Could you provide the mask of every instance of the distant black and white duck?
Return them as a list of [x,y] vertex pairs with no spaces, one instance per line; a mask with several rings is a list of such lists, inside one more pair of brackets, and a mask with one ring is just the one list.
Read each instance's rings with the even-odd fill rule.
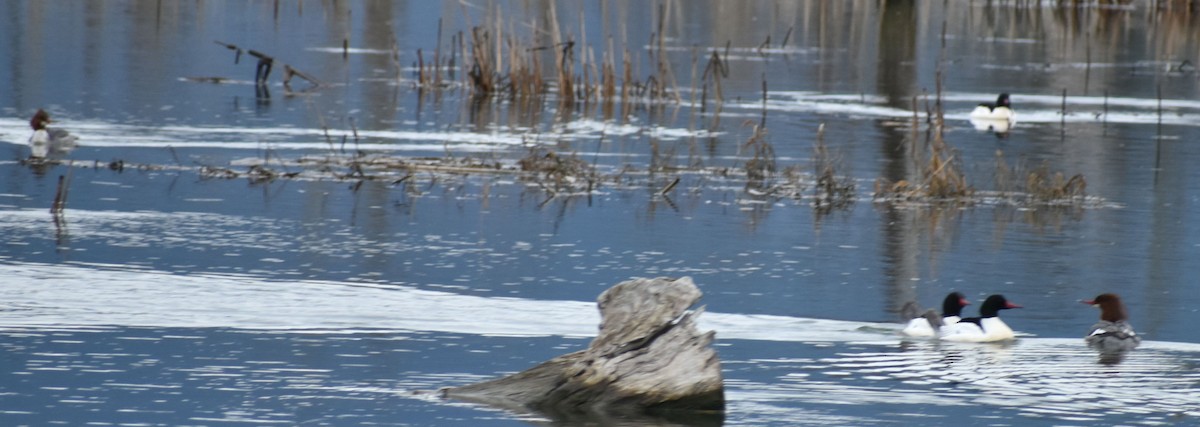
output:
[[955,324],[960,320],[962,308],[971,303],[960,292],[952,292],[945,297],[942,306],[942,314],[939,316],[934,309],[928,309],[925,313],[921,313],[915,302],[908,302],[901,310],[902,315],[910,319],[901,333],[906,336],[913,337],[932,337],[937,336],[938,330],[943,326]]
[[1080,301],[1083,303],[1098,307],[1101,313],[1099,322],[1093,325],[1090,333],[1084,338],[1088,345],[1101,350],[1125,350],[1137,347],[1141,339],[1127,321],[1128,317],[1125,307],[1118,295],[1111,293],[1103,293],[1091,300]]
[[970,114],[970,119],[981,120],[1010,121],[1015,120],[1015,113],[1012,108],[1008,93],[1003,93],[998,96],[996,103],[981,103]]
[[30,125],[34,132],[29,141],[31,152],[31,157],[35,159],[43,159],[48,155],[68,152],[75,147],[78,138],[61,129],[51,129],[46,126],[52,122],[48,113],[39,108],[30,120]]
[[1021,308],[1021,306],[1011,303],[1002,295],[996,294],[988,297],[980,307],[980,317],[965,318],[954,324],[943,327],[939,332],[939,338],[946,341],[967,342],[990,342],[1010,340],[1016,338],[1013,330],[999,318],[999,310]]

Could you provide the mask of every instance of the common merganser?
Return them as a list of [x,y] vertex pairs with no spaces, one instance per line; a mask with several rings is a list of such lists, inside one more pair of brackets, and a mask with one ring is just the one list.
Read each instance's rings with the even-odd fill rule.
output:
[[1083,303],[1095,306],[1101,310],[1100,321],[1091,327],[1091,333],[1085,337],[1085,341],[1092,347],[1101,350],[1109,351],[1118,350],[1127,350],[1137,347],[1140,342],[1140,338],[1127,321],[1128,317],[1124,305],[1116,294],[1106,293],[1097,296],[1092,300],[1080,301]]
[[39,108],[30,120],[30,125],[34,131],[29,140],[31,151],[31,157],[35,159],[42,159],[52,153],[57,154],[67,152],[75,147],[75,142],[78,138],[61,129],[49,129],[46,125],[52,122],[48,113]]
[[927,310],[924,314],[920,314],[915,302],[909,302],[900,310],[904,316],[911,319],[900,333],[912,337],[934,337],[941,327],[959,322],[962,308],[971,303],[960,293],[952,292],[945,297],[942,306],[942,315],[940,316],[932,309]]
[[996,103],[981,103],[974,109],[970,115],[970,119],[983,120],[1010,121],[1015,120],[1015,114],[1013,110],[1007,93],[1003,93],[998,96]]
[[984,119],[971,117],[969,121],[976,130],[982,132],[992,132],[998,137],[1002,138],[1006,136],[1011,129],[1016,124],[1015,120],[999,119]]
[[1021,306],[1009,302],[1004,296],[996,294],[988,297],[980,307],[980,317],[965,318],[954,324],[941,328],[939,338],[946,341],[969,342],[990,342],[1015,339],[1014,331],[998,317],[999,310],[1021,308]]

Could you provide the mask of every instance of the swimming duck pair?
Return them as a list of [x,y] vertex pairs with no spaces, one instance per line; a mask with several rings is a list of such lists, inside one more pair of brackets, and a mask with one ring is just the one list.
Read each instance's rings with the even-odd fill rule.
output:
[[[1018,308],[1022,307],[1008,301],[1004,296],[998,294],[989,296],[980,307],[980,317],[961,318],[961,309],[970,303],[961,293],[953,292],[943,300],[943,314],[939,318],[932,310],[911,319],[902,331],[904,335],[916,337],[936,337],[945,341],[968,342],[991,342],[1014,339],[1014,333],[998,316],[1000,310]],[[915,304],[909,302],[903,310],[907,317],[913,317],[909,314],[915,311]]]

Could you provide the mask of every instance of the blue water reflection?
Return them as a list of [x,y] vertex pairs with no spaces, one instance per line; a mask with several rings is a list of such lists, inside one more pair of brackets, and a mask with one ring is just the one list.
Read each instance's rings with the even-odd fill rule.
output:
[[[0,166],[0,376],[0,423],[439,425],[525,425],[538,419],[412,394],[511,372],[585,345],[597,322],[592,300],[605,288],[632,276],[692,276],[705,293],[703,324],[716,330],[727,375],[730,425],[1188,423],[1195,414],[1196,338],[1197,214],[1200,105],[1196,72],[1179,65],[1200,49],[1200,27],[1187,18],[1142,7],[1068,9],[971,2],[942,5],[899,1],[670,3],[663,52],[671,60],[684,103],[564,107],[553,100],[476,99],[464,89],[416,90],[414,63],[433,56],[441,18],[444,55],[466,21],[481,22],[486,6],[456,2],[80,2],[50,0],[0,3]],[[947,140],[979,194],[997,193],[997,151],[1011,165],[1086,176],[1088,204],[1015,206],[988,195],[970,204],[885,204],[870,199],[875,180],[921,180],[911,156],[912,110],[928,111],[943,56]],[[380,172],[387,179],[359,182],[312,164],[356,155],[467,158],[512,165],[536,144],[571,153],[615,177],[590,194],[556,194],[513,174]],[[975,301],[997,291],[1028,308],[1004,313],[1022,338],[1010,347],[961,347],[899,342],[893,331],[899,306],[912,299],[930,307],[952,289]],[[817,129],[858,191],[848,209],[815,210],[810,199],[765,194],[734,172],[748,161],[745,142],[763,118],[779,167],[810,175]],[[555,2],[561,24],[581,40],[609,40],[634,57],[636,80],[647,78],[656,7],[640,2]],[[1104,365],[1079,339],[1098,314],[1074,301],[1108,291],[1122,293],[1134,324],[1149,342],[1114,366]],[[82,140],[67,162],[35,171],[18,161],[28,156],[29,116],[42,107]],[[323,81],[320,90],[290,95],[274,73],[266,92],[254,90],[253,64],[212,41],[258,49]],[[725,99],[695,105],[691,65],[728,46],[729,77],[722,82]],[[1011,93],[1019,119],[1003,138],[971,126],[966,113],[1001,92]],[[545,22],[548,2],[498,2],[514,30]],[[245,170],[259,164],[297,174],[297,178],[263,182],[215,177],[206,168]],[[70,198],[59,222],[49,212],[59,177],[70,175]],[[677,177],[680,184],[666,196],[657,192]],[[915,138],[926,138],[922,115]]]

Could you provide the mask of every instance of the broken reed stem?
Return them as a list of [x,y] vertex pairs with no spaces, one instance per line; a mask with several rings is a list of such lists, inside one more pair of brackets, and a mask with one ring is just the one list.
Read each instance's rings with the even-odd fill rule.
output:
[[767,97],[768,93],[765,72],[762,75],[761,90],[762,88],[762,115],[760,125],[761,128],[766,128],[767,110]]
[[767,36],[763,43],[762,43],[756,48],[757,52],[761,55],[765,55],[765,50],[770,48],[770,35],[767,35]]
[[623,51],[623,77],[621,85],[621,89],[622,111],[629,111],[629,106],[632,101],[630,94],[630,85],[633,79],[631,56],[627,47]]
[[918,140],[919,119],[918,112],[918,97],[914,95],[912,98],[912,117],[910,143],[910,152],[914,159],[916,156]]
[[426,86],[426,77],[424,64],[423,53],[422,49],[418,48],[417,51],[417,61],[418,85],[422,87]]
[[50,209],[50,213],[56,215],[61,213],[63,208],[62,201],[63,194],[65,185],[65,175],[59,175],[58,181],[54,200]]
[[602,87],[603,85],[602,95],[606,101],[611,103],[616,92],[616,87],[615,82],[616,78],[615,63],[615,52],[613,49],[613,40],[611,36],[608,39],[608,47],[603,56],[603,68]]
[[1162,100],[1163,102],[1162,90],[1162,86],[1160,83],[1157,87],[1157,122],[1158,132],[1161,137],[1161,132],[1163,113]]
[[[776,169],[775,154],[773,147],[770,143],[766,141],[766,129],[753,124],[753,134],[740,149],[748,149],[753,151],[753,157],[746,161],[744,168],[748,178],[753,181],[761,181],[771,176]],[[751,125],[752,122],[747,121],[747,125]]]
[[67,201],[70,179],[73,172],[73,167],[68,170],[67,175],[60,175],[58,181],[55,196],[50,209],[50,213],[56,216],[62,215],[64,209]]
[[[697,86],[700,82],[698,78],[697,79],[699,56],[699,48],[694,46],[692,50],[692,56],[691,79],[692,86],[690,91],[691,95],[690,103],[694,106],[696,103],[698,91]],[[693,118],[697,112],[693,107],[692,112]]]
[[434,56],[433,71],[435,73],[434,80],[434,87],[441,87],[441,63],[440,59],[441,53],[443,19],[439,18],[437,28],[437,36]]
[[[654,46],[656,47],[655,54],[655,59],[657,64],[658,76],[662,77],[663,63],[664,40],[665,24],[666,6],[665,2],[658,5],[657,25],[655,33],[656,39]],[[657,98],[660,93],[654,93],[651,95]],[[659,84],[658,88],[661,89],[663,85]],[[661,83],[661,78],[657,80]]]
[[[674,102],[678,103],[682,101],[677,86],[676,81],[670,61],[665,57],[665,35],[667,22],[666,19],[666,13],[667,5],[671,4],[672,0],[666,0],[660,7],[659,25],[658,32],[658,52],[657,56],[658,64],[658,80],[660,83],[660,87],[657,99],[666,99],[668,94]],[[670,91],[666,90],[669,84]]]
[[589,55],[591,50],[587,42],[587,37],[586,24],[582,10],[578,15],[579,20],[580,54],[580,67],[582,74],[580,80],[576,86],[579,91],[578,97],[586,102],[590,100],[590,95],[592,91],[591,75],[589,67],[589,63],[594,67],[594,63],[593,58]]
[[676,177],[673,181],[663,188],[658,194],[666,196],[665,195],[675,188],[680,181],[680,177]]
[[1085,36],[1086,66],[1085,71],[1084,92],[1083,96],[1087,96],[1090,82],[1091,55],[1091,51],[1090,44],[1091,36],[1090,32]]
[[995,154],[996,160],[995,185],[997,191],[1003,195],[1011,192],[1011,183],[1012,179],[1011,172],[1012,170],[1007,163],[1002,150],[996,150]]
[[727,71],[718,51],[712,51],[707,65],[701,80],[705,81],[704,88],[705,95],[702,99],[702,103],[707,101],[707,92],[708,82],[712,80],[715,92],[714,99],[718,104],[723,102],[722,84],[721,83],[722,77]]
[[574,103],[574,90],[572,79],[574,58],[573,53],[574,42],[571,38],[563,42],[557,17],[555,2],[549,2],[547,14],[549,18],[549,30],[554,51],[555,64],[558,83],[560,105],[565,107]]
[[1065,124],[1065,118],[1067,114],[1067,99],[1066,101],[1067,95],[1067,89],[1063,88],[1062,92],[1060,113],[1062,122]]
[[940,48],[935,79],[936,79],[936,99],[935,103],[937,118],[937,131],[940,135],[944,123],[943,118],[943,80],[946,45],[947,22],[945,17],[943,17],[940,39]]
[[395,78],[397,86],[402,79],[403,75],[402,65],[401,67],[400,63],[399,45],[394,33],[391,43],[391,59],[392,63],[395,68],[396,74]]

